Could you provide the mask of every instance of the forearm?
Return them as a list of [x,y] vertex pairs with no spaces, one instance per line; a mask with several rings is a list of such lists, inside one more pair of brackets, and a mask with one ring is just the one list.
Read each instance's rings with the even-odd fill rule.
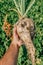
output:
[[15,45],[11,43],[10,47],[9,48],[3,57],[0,61],[0,65],[16,65],[17,63],[18,52],[18,48],[17,45]]

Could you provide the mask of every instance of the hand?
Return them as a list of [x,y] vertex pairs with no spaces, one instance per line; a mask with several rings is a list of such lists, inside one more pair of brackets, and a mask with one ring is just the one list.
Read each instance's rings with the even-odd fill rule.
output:
[[14,45],[18,45],[20,47],[22,45],[22,41],[19,37],[17,33],[17,29],[15,25],[13,31],[13,40],[12,41]]

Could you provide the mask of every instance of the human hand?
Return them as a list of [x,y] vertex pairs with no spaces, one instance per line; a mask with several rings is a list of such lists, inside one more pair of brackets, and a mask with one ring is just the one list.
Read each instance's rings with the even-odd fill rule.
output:
[[18,45],[20,47],[22,45],[22,41],[19,37],[17,33],[17,29],[15,25],[13,31],[13,40],[12,41],[14,45]]

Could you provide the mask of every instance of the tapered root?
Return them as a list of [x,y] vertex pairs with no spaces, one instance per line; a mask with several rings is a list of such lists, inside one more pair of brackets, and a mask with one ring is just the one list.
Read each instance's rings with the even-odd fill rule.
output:
[[24,19],[19,20],[17,26],[17,32],[19,36],[22,40],[24,43],[24,44],[26,47],[28,54],[28,58],[29,56],[32,62],[32,65],[35,65],[35,48],[32,42],[31,36],[34,35],[31,33],[35,33],[33,31],[34,29],[34,25],[32,20],[27,18],[22,18]]

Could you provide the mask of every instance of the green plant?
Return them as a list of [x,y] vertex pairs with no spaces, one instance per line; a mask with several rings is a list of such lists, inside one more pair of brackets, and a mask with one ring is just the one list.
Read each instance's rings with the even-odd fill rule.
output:
[[[36,58],[39,58],[39,61],[41,58],[41,60],[40,64],[36,64],[39,65],[43,65],[43,0],[36,0],[34,4],[28,12],[27,15],[28,17],[33,19],[34,20],[35,28],[35,35],[33,39],[33,42],[36,49]],[[7,49],[8,46],[9,48],[10,42],[11,42],[9,37],[7,37],[5,33],[2,29],[3,23],[3,21],[7,13],[8,14],[9,12],[9,17],[8,15],[7,20],[10,24],[14,25],[13,24],[17,22],[18,18],[19,18],[17,12],[13,11],[14,10],[9,11],[9,9],[13,9],[16,8],[14,2],[15,1],[9,0],[0,0],[0,41],[1,39],[0,46],[0,56],[1,58],[6,51]],[[20,49],[18,60],[18,65],[29,65],[30,64],[31,65],[31,63],[32,62],[28,61],[26,53],[25,54],[26,51],[23,45]],[[28,2],[25,4],[28,5]],[[29,1],[31,0],[27,0]],[[5,44],[4,46],[4,42]],[[27,6],[26,5],[26,7],[27,7]],[[2,35],[2,33],[3,33],[3,34]],[[3,35],[4,35],[4,36],[3,37]],[[7,39],[6,40],[6,38],[7,38]],[[6,43],[7,42],[7,45]],[[6,48],[6,46],[7,46],[7,47]],[[6,42],[5,42],[5,41],[6,41]]]
[[31,0],[29,5],[28,5],[27,9],[25,8],[26,0],[17,0],[19,1],[14,0],[15,5],[17,10],[23,18],[24,17],[26,16],[28,12],[31,8],[35,1],[36,0]]

